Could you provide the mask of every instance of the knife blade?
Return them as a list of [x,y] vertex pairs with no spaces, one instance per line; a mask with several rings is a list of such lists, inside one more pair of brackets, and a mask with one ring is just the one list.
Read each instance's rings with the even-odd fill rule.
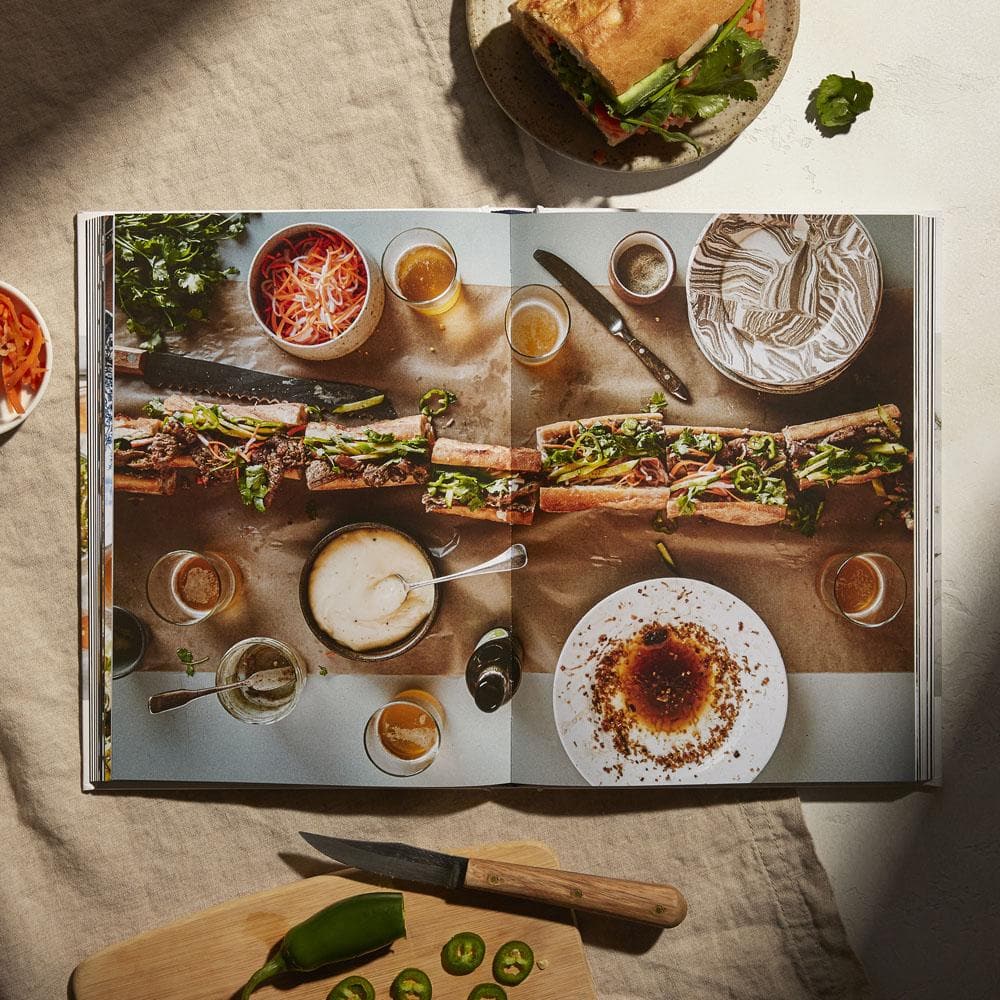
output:
[[620,311],[581,274],[563,259],[546,250],[536,249],[533,255],[536,261],[568,290],[578,302],[614,336],[623,341],[663,387],[682,402],[691,402],[690,391],[673,370],[632,333]]
[[300,836],[317,851],[345,865],[388,878],[429,884],[451,890],[464,888],[485,891],[668,927],[677,926],[686,916],[687,905],[683,895],[673,886],[651,884],[483,859],[451,855],[393,842],[373,842],[350,840],[300,831]]
[[[380,389],[351,383],[270,374],[227,364],[165,352],[148,352],[128,347],[114,347],[115,373],[139,376],[154,388],[206,394],[261,403],[290,402],[315,406],[325,412],[355,413],[369,417],[395,417],[396,413],[390,401]],[[381,396],[382,400],[369,406],[356,405]]]

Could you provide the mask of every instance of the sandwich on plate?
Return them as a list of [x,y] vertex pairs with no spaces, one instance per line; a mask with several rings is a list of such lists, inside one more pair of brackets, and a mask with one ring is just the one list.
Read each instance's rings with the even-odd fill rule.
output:
[[436,441],[431,455],[433,466],[423,497],[424,509],[432,513],[447,514],[511,524],[532,524],[538,499],[537,475],[541,472],[541,455],[533,448],[513,448],[495,445],[471,444],[453,439],[441,438]]
[[427,415],[416,415],[377,422],[359,427],[345,427],[335,423],[311,422],[307,425],[303,441],[309,460],[305,470],[308,489],[321,491],[420,484],[427,482],[429,457],[434,438],[431,422]]
[[884,404],[868,410],[784,428],[783,434],[795,477],[800,489],[824,485],[862,483],[900,472],[912,461],[912,454],[902,441],[901,412],[895,404]]
[[604,507],[627,510],[663,510],[668,517],[695,514],[730,523],[753,526],[783,521],[787,512],[787,488],[783,474],[788,462],[779,437],[762,431],[716,427],[700,428],[664,425],[660,414],[618,415],[562,422],[538,428],[537,437],[545,476],[540,493],[540,506],[544,511],[565,512]]
[[727,108],[731,101],[754,101],[758,96],[755,84],[771,76],[779,62],[766,51],[762,39],[766,25],[765,0],[517,0],[510,6],[513,20],[536,55],[583,112],[596,125],[610,145],[616,145],[637,134],[652,132],[669,141],[698,145],[683,129],[691,122],[711,118]]

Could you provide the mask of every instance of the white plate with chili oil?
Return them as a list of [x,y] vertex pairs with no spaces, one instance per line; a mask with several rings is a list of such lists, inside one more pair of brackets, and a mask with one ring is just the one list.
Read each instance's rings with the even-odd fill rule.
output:
[[628,586],[605,598],[584,615],[564,644],[557,666],[553,690],[554,717],[563,747],[578,772],[591,785],[676,785],[746,783],[754,781],[775,751],[784,727],[788,701],[786,672],[778,645],[763,620],[739,598],[710,584],[687,578],[649,580]]

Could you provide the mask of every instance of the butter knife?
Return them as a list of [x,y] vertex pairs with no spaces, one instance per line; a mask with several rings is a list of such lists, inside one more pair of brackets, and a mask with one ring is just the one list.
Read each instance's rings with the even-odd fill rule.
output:
[[277,375],[167,352],[148,352],[128,347],[114,347],[114,362],[116,375],[132,375],[143,378],[151,387],[212,395],[261,403],[291,402],[315,406],[325,413],[362,415],[368,418],[395,417],[395,411],[384,392],[371,387],[350,383]]
[[691,396],[686,386],[673,370],[632,333],[620,311],[582,275],[564,260],[549,251],[538,249],[534,253],[535,260],[563,285],[583,307],[607,329],[611,334],[625,343],[659,383],[672,395],[683,402],[691,402]]
[[385,877],[429,884],[453,890],[464,888],[485,891],[667,927],[677,926],[686,916],[687,904],[682,894],[673,886],[644,883],[477,858],[469,858],[436,852],[397,843],[356,841],[303,832],[299,835],[315,849],[340,863]]

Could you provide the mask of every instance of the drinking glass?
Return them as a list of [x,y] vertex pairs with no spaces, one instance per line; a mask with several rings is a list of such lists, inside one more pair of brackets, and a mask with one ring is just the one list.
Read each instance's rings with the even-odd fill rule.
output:
[[565,300],[556,290],[544,285],[532,284],[519,287],[512,293],[505,315],[505,332],[514,358],[523,364],[531,366],[542,365],[553,359],[563,347],[569,335],[571,323],[570,312]]
[[[436,231],[425,228],[414,228],[400,233],[390,241],[383,253],[381,267],[386,285],[394,295],[419,313],[426,315],[437,315],[445,313],[455,305],[460,296],[461,284],[456,253],[447,239]],[[432,257],[432,263],[441,261],[440,253],[449,259],[453,273],[444,288],[431,295],[424,296],[413,293],[409,294],[400,283],[401,276],[406,274],[405,266],[412,259],[410,255],[429,247],[432,255],[434,250],[440,252]]]
[[408,777],[424,772],[433,762],[439,753],[444,725],[444,710],[439,701],[427,692],[415,689],[402,692],[375,712],[367,722],[364,734],[365,749],[373,764],[383,772],[398,777]]
[[906,581],[902,570],[892,558],[882,553],[865,552],[856,554],[839,553],[828,558],[821,571],[818,583],[821,598],[828,609],[861,626],[873,628],[882,626],[892,621],[899,613],[904,605],[906,596]]
[[245,688],[217,692],[219,701],[230,715],[241,721],[254,724],[271,724],[288,715],[295,707],[306,681],[306,671],[300,658],[293,648],[278,640],[266,637],[251,637],[235,643],[222,657],[216,672],[216,685],[230,684],[244,679],[257,671],[291,665],[295,678],[287,685],[272,691],[253,691]]
[[154,564],[147,578],[147,597],[154,612],[162,619],[172,624],[185,626],[197,624],[224,610],[232,601],[237,591],[238,572],[234,565],[222,555],[208,551],[201,553],[191,550],[175,550],[164,555]]

